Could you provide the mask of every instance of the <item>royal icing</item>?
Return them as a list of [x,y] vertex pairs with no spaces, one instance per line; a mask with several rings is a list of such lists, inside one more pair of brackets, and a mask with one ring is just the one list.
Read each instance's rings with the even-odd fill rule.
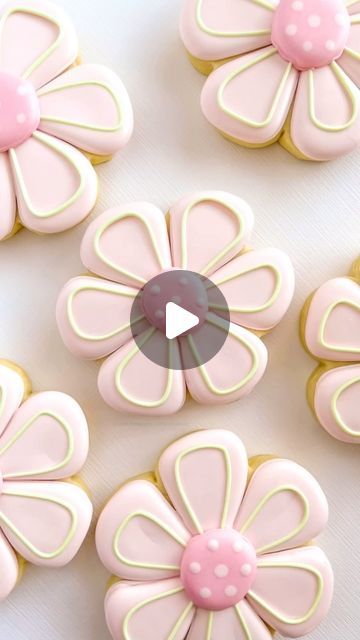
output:
[[64,481],[79,472],[86,460],[89,442],[87,422],[81,408],[70,396],[57,392],[43,392],[26,398],[30,390],[20,370],[3,361],[0,365],[0,557],[2,569],[0,579],[0,598],[6,598],[15,586],[19,576],[19,565],[15,552],[29,562],[38,565],[59,567],[69,563],[78,551],[88,531],[92,515],[92,505],[84,490],[75,484]]
[[[106,618],[113,640],[192,639],[253,638],[257,640],[271,640],[269,626],[285,636],[299,637],[312,631],[326,615],[332,601],[333,573],[325,554],[316,546],[307,544],[324,529],[328,516],[327,501],[316,480],[304,469],[291,461],[274,459],[258,463],[249,482],[246,452],[239,438],[228,431],[214,430],[186,436],[168,447],[160,458],[156,479],[129,481],[111,498],[100,516],[96,531],[96,543],[99,556],[106,568],[121,580],[110,588],[105,599]],[[156,618],[156,629],[149,623]]]
[[31,0],[24,5],[15,1],[5,5],[0,13],[0,150],[1,154],[0,177],[5,196],[2,208],[0,226],[0,240],[11,234],[16,227],[16,213],[22,225],[40,233],[54,233],[70,228],[83,220],[94,206],[97,195],[97,177],[89,159],[81,152],[86,152],[99,159],[106,159],[125,145],[132,133],[133,118],[130,100],[120,79],[106,67],[94,64],[86,64],[69,68],[77,62],[78,42],[73,25],[61,9],[46,0]]
[[356,4],[345,5],[343,0],[281,0],[277,2],[270,0],[185,0],[181,23],[181,31],[183,42],[198,66],[210,74],[205,84],[201,98],[202,109],[209,122],[231,139],[248,146],[264,146],[278,141],[298,157],[317,161],[329,160],[353,151],[360,142],[360,14]]
[[360,443],[360,426],[358,409],[360,398],[360,344],[359,340],[360,320],[360,282],[358,276],[357,262],[350,277],[336,278],[324,283],[314,294],[309,304],[304,309],[303,337],[305,345],[313,357],[322,362],[309,380],[309,398],[319,422],[334,437],[347,443]]
[[[278,324],[289,306],[294,291],[294,275],[292,266],[286,254],[274,249],[244,251],[250,238],[253,221],[253,215],[248,205],[234,195],[213,191],[191,194],[172,206],[169,213],[169,233],[164,214],[152,205],[145,203],[129,203],[104,213],[89,226],[82,243],[81,253],[84,266],[99,277],[82,276],[67,283],[60,294],[57,305],[58,326],[65,345],[76,355],[92,359],[109,356],[100,369],[98,384],[101,395],[109,405],[120,411],[160,415],[175,413],[184,403],[187,389],[196,401],[206,404],[232,402],[250,392],[263,375],[267,361],[267,351],[256,332],[266,332]],[[199,324],[177,340],[168,341],[164,333],[167,302],[183,305],[199,318]],[[206,362],[201,359],[205,344],[213,339],[214,333],[222,337],[218,351]],[[230,322],[224,323],[224,307],[213,299],[209,282],[204,288],[204,278],[210,278],[227,304]],[[136,299],[141,293],[141,303],[134,319],[132,312]],[[192,368],[182,367],[189,353],[194,357]],[[159,354],[159,360],[146,357],[149,353]]]

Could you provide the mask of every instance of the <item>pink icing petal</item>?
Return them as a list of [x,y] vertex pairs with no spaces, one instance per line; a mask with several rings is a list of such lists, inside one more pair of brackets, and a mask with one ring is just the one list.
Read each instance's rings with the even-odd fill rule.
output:
[[[212,282],[217,285],[223,294],[229,307],[231,320],[240,325],[257,330],[268,330],[275,326],[282,318],[289,306],[294,292],[294,271],[290,260],[286,254],[276,249],[272,248],[247,252],[231,261],[212,276]],[[211,304],[211,290],[209,308],[216,313],[221,314],[221,310]]]
[[[358,100],[358,89],[337,63],[332,65],[304,72],[301,74],[294,104],[291,122],[291,137],[294,144],[303,155],[312,160],[325,161],[348,153],[356,149],[360,142],[360,111],[355,109],[355,105]],[[312,83],[314,96],[312,101],[310,90]]]
[[1,409],[0,414],[0,436],[2,435],[6,427],[22,402],[25,392],[25,385],[22,376],[13,369],[4,364],[0,364],[0,405]]
[[187,195],[170,208],[170,231],[173,266],[193,271],[209,277],[213,272],[239,253],[249,240],[253,226],[253,214],[248,204],[236,196],[220,191],[205,191]]
[[[194,534],[209,530],[227,526],[232,526],[244,493],[247,479],[248,467],[246,452],[239,438],[230,432],[217,430],[211,432],[211,439],[206,431],[200,432],[186,436],[169,446],[162,455],[159,462],[159,473],[166,490],[175,508],[182,518],[189,530]],[[228,501],[225,501],[225,496],[228,489]]]
[[314,405],[317,417],[323,427],[334,437],[344,442],[355,443],[360,443],[360,417],[359,413],[360,399],[360,365],[351,365],[353,366],[337,367],[324,373],[318,380],[315,388]]
[[290,61],[297,69],[302,70],[320,67],[330,64],[342,54],[349,34],[350,19],[343,0],[289,0],[280,2],[274,16],[272,27],[272,42],[284,59]]
[[247,597],[250,603],[261,618],[268,624],[282,635],[296,638],[307,634],[320,624],[327,614],[331,604],[333,593],[333,573],[328,560],[324,553],[317,547],[306,547],[274,554],[270,554],[259,560],[257,577],[254,585]]
[[152,204],[141,202],[126,203],[104,213],[91,223],[84,236],[81,247],[81,255],[82,261],[88,269],[104,277],[126,285],[141,288],[149,280],[163,270],[171,267],[171,261],[169,244],[165,218],[164,214]]
[[9,482],[5,481],[0,499],[1,524],[7,538],[18,553],[31,563],[38,565],[61,567],[70,562],[78,551],[89,528],[92,515],[92,505],[85,492],[77,485],[64,482]]
[[[211,360],[201,367],[187,370],[185,372],[186,383],[190,394],[198,402],[204,404],[221,404],[233,402],[248,394],[253,389],[263,376],[267,363],[267,350],[262,341],[254,334],[231,322],[228,335],[221,349]],[[214,340],[217,331],[223,331],[221,319],[209,313],[207,323],[203,325],[201,332],[193,336],[193,347],[190,342],[191,337],[180,338],[182,351],[195,348],[199,354],[203,354],[208,340]]]
[[177,640],[184,640],[191,624],[195,610],[185,595],[179,579],[170,579],[151,583],[138,584],[126,583],[117,583],[108,591],[105,602],[105,611],[107,623],[113,640],[167,640],[171,637]]
[[359,0],[346,0],[346,6],[348,11],[350,15],[352,15],[360,13],[360,4]]
[[97,196],[97,176],[88,159],[74,147],[37,131],[32,137],[15,149],[10,150],[10,156],[18,203],[20,219],[23,225],[34,231],[41,233],[54,233],[67,230],[83,220],[94,206]]
[[304,338],[307,347],[313,356],[317,358],[339,362],[355,362],[359,360],[360,348],[360,286],[354,281],[348,278],[336,278],[326,282],[313,295],[307,315]]
[[359,4],[359,14],[353,17],[349,37],[343,55],[339,58],[338,63],[348,76],[351,78],[358,88],[360,88],[360,2]]
[[0,601],[4,599],[9,595],[16,585],[18,579],[19,571],[18,563],[16,555],[0,530],[0,564],[1,568],[0,577]]
[[211,625],[211,640],[247,640],[250,638],[253,640],[271,640],[273,636],[269,630],[245,600],[242,600],[236,607],[232,607],[222,611],[212,613],[198,609],[187,640],[207,640],[209,625]]
[[132,336],[130,324],[131,309],[138,290],[97,278],[84,277],[72,278],[65,286],[60,293],[57,304],[57,322],[62,339],[69,350],[77,356],[92,359],[101,358],[111,353],[128,342]]
[[14,189],[8,155],[5,153],[0,153],[0,173],[1,195],[1,199],[2,205],[0,219],[0,240],[6,238],[12,231],[14,227],[16,218],[16,203]]
[[223,133],[233,139],[253,145],[263,145],[273,142],[281,133],[295,93],[298,79],[298,72],[276,52],[274,48],[268,47],[233,60],[221,66],[210,75],[205,84],[202,92],[201,103],[203,112],[208,121]]
[[310,473],[296,463],[286,460],[276,459],[264,463],[256,471],[249,484],[235,524],[236,529],[250,540],[259,554],[282,550],[300,546],[315,538],[325,528],[328,518],[328,507],[326,498],[318,483]]
[[89,444],[88,427],[83,411],[74,399],[60,392],[43,392],[32,396],[20,407],[0,438],[0,469],[5,481],[23,479],[39,479],[56,480],[70,477],[78,472],[83,466],[87,457]]
[[1,61],[2,69],[23,77],[29,78],[36,88],[42,86],[57,76],[74,62],[78,54],[78,42],[74,28],[70,20],[60,7],[45,0],[29,0],[25,3],[20,3],[15,0],[4,5],[1,12],[2,28],[0,41]]
[[40,129],[45,132],[70,143],[88,152],[102,156],[108,156],[117,152],[128,142],[133,130],[133,112],[128,94],[123,84],[117,75],[110,70],[103,66],[94,64],[83,64],[71,69],[39,91],[41,118]]
[[276,6],[275,1],[271,0],[267,3],[268,7],[256,1],[250,2],[246,0],[223,0],[217,3],[210,0],[185,0],[180,26],[181,36],[187,50],[195,57],[204,60],[219,60],[260,48],[271,43],[271,27],[274,14],[271,5]]
[[181,559],[190,536],[175,512],[154,484],[144,480],[136,480],[123,486],[107,504],[99,519],[96,532],[96,545],[101,560],[109,571],[123,579],[137,581],[166,579],[180,574]]
[[[171,370],[156,364],[144,355],[140,350],[137,343],[132,339],[128,344],[118,350],[105,361],[100,370],[98,380],[98,388],[105,402],[116,410],[145,415],[168,415],[177,412],[183,406],[186,397],[184,377],[182,370]],[[168,339],[158,330],[153,335],[146,331],[144,337],[157,354],[164,354],[162,361],[166,362],[169,351]],[[174,340],[171,347],[174,361],[179,362],[179,349],[176,341]],[[140,335],[139,340],[143,340]]]

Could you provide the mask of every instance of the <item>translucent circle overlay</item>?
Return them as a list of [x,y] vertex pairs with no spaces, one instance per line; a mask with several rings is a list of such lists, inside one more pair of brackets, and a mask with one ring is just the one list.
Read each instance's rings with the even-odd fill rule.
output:
[[[221,291],[210,279],[191,271],[175,269],[163,272],[148,282],[138,294],[134,300],[131,311],[131,328],[133,337],[138,347],[145,356],[154,363],[167,369],[184,370],[200,367],[210,361],[222,348],[228,336],[230,320],[230,314],[226,299]],[[170,340],[166,338],[166,306],[171,301],[199,318],[199,324],[177,338]]]

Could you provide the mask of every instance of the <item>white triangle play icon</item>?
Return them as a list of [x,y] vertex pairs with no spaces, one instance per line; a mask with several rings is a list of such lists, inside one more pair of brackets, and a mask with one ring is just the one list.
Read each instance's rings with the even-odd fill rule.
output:
[[199,324],[199,318],[195,315],[178,305],[172,302],[166,303],[166,337],[170,340],[179,336]]

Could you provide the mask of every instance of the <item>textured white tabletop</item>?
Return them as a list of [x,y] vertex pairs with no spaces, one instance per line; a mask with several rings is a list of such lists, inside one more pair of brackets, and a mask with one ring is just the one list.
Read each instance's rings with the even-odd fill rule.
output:
[[[256,215],[254,246],[274,245],[287,251],[295,264],[297,280],[296,297],[289,313],[280,326],[265,339],[271,359],[264,379],[246,400],[227,407],[208,410],[191,402],[175,417],[153,420],[119,415],[106,407],[96,392],[97,364],[78,361],[67,352],[58,335],[53,310],[59,289],[71,277],[82,272],[78,245],[88,223],[57,237],[39,237],[24,230],[0,247],[0,357],[16,361],[30,374],[35,390],[58,389],[71,394],[81,403],[89,419],[91,434],[91,453],[83,475],[92,493],[97,516],[104,502],[125,479],[152,468],[161,449],[172,440],[199,427],[226,427],[241,435],[250,453],[271,452],[297,460],[317,476],[328,496],[331,508],[331,523],[321,541],[333,563],[336,575],[336,593],[332,611],[326,622],[311,636],[312,640],[358,640],[360,624],[360,491],[360,447],[339,444],[323,432],[313,419],[305,399],[305,382],[314,365],[301,347],[298,336],[299,311],[308,294],[329,277],[345,274],[360,251],[360,154],[330,164],[318,165],[298,162],[278,146],[258,151],[243,150],[226,141],[204,121],[199,108],[199,95],[204,79],[189,64],[178,36],[179,0],[58,0],[74,19],[81,39],[83,60],[108,64],[121,75],[132,98],[136,120],[135,135],[126,149],[112,162],[99,168],[101,191],[93,216],[123,201],[146,199],[165,209],[185,192],[200,189],[221,189],[233,191],[249,201]],[[74,563],[60,571],[28,567],[24,579],[6,603],[0,604],[0,640],[106,640],[108,636],[103,613],[103,598],[107,575],[96,556],[92,531]]]

